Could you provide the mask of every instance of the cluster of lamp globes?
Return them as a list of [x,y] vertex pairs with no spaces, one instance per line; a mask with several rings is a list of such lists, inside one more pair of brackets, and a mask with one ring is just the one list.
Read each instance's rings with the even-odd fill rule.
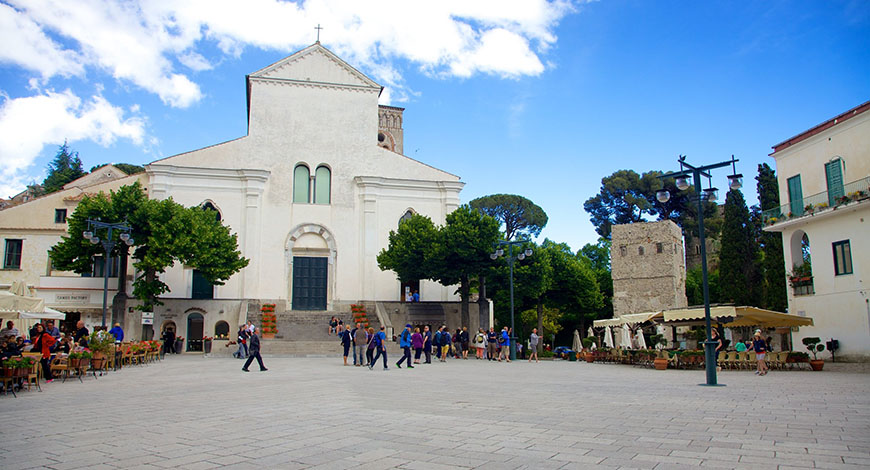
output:
[[[711,187],[703,190],[702,198],[707,201],[714,202],[718,199],[718,188],[714,187]],[[730,189],[736,190],[742,188],[742,174],[734,174],[728,176]],[[675,184],[678,189],[682,191],[687,190],[690,186],[687,175],[675,177]],[[663,189],[656,192],[656,197],[659,202],[665,203],[669,200],[671,196],[669,191]]]
[[[533,254],[533,250],[531,248],[527,248],[524,252],[520,252],[516,257],[519,261],[529,257]],[[495,260],[504,255],[504,250],[500,248],[490,255],[490,259]]]
[[[83,237],[88,240],[92,244],[98,244],[100,241],[99,237],[95,236],[93,232],[89,231],[83,231]],[[119,236],[120,240],[127,244],[125,245],[132,246],[134,243],[134,239],[132,239],[128,233],[121,233]]]

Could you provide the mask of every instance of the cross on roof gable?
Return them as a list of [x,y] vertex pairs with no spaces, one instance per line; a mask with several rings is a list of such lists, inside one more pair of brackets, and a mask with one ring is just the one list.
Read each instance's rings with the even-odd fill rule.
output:
[[319,83],[332,85],[378,89],[379,93],[384,88],[331,52],[318,42],[308,47],[249,75],[251,79],[269,79],[305,83]]

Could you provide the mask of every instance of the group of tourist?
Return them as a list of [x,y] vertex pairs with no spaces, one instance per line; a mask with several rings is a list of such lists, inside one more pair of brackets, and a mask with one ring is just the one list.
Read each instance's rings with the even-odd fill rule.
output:
[[[47,383],[53,382],[53,377],[50,365],[52,358],[58,354],[68,354],[78,347],[86,349],[90,332],[85,326],[83,321],[78,321],[73,332],[61,333],[53,320],[49,319],[42,322],[35,323],[26,336],[20,334],[13,321],[7,321],[5,328],[0,329],[0,360],[4,360],[21,355],[24,352],[33,352],[41,354],[40,362],[43,369],[43,373]],[[123,331],[119,324],[115,324],[110,333],[116,334],[116,338],[123,338]]]
[[[763,339],[761,329],[756,329],[752,340],[742,341],[736,343],[735,348],[736,352],[754,351],[756,354],[756,364],[757,366],[756,375],[763,376],[767,374],[769,369],[766,363],[766,353],[772,350],[771,346],[772,338]],[[711,338],[716,344],[715,352],[717,359],[720,352],[725,350],[726,346],[725,342],[719,334],[717,328],[711,329]],[[721,370],[721,366],[717,365],[717,370]]]
[[[472,338],[467,327],[458,328],[453,334],[444,324],[432,333],[429,326],[417,327],[407,324],[396,338],[403,353],[401,359],[394,364],[398,368],[406,367],[413,369],[415,364],[431,364],[433,353],[438,362],[446,362],[449,357],[467,360],[471,349],[478,360],[500,361],[510,362],[511,332],[507,326],[498,333],[492,326],[487,333],[482,327]],[[343,349],[343,359],[345,367],[349,365],[348,360],[352,353],[353,366],[373,368],[379,359],[383,356],[383,368],[388,371],[386,344],[387,338],[383,325],[377,333],[373,328],[365,328],[358,322],[354,327],[347,325],[338,333]],[[528,360],[538,362],[537,349],[540,339],[535,328],[529,338],[531,354]]]

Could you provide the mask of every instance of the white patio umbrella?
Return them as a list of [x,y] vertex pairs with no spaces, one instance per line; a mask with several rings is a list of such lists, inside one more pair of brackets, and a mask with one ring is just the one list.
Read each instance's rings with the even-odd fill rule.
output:
[[630,329],[628,324],[623,324],[622,328],[620,345],[624,348],[631,348],[631,336]]
[[639,349],[647,349],[647,347],[643,333],[643,330],[640,328],[638,328],[636,334],[637,345]]
[[582,344],[580,338],[579,331],[575,329],[574,334],[573,342],[572,346],[572,350],[577,351],[581,351],[582,349]]
[[614,343],[611,328],[610,326],[605,327],[604,344],[607,347],[614,347]]
[[587,336],[594,337],[595,335],[592,326],[590,326],[587,331]]

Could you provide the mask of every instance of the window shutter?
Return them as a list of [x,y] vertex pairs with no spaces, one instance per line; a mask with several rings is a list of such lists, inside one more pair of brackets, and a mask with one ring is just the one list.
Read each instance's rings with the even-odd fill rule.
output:
[[828,198],[828,202],[830,206],[834,206],[837,198],[844,196],[844,188],[842,176],[842,170],[841,161],[838,157],[836,160],[829,162],[825,164]]
[[800,175],[793,176],[787,180],[788,186],[790,205],[790,211],[794,216],[802,215],[804,210],[802,192]]

